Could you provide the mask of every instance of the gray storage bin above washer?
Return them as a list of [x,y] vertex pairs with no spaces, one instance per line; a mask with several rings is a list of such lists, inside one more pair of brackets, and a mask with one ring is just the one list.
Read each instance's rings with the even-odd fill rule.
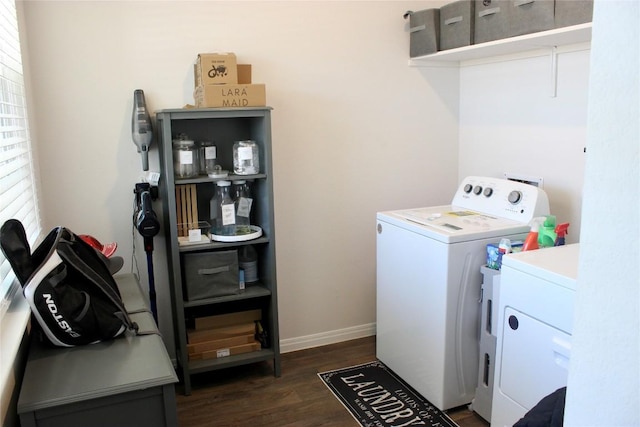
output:
[[510,27],[509,36],[515,36],[553,29],[555,25],[554,18],[555,0],[511,0],[510,23]]
[[440,8],[440,50],[446,50],[474,44],[474,4],[474,0],[460,0],[445,5]]
[[593,6],[593,0],[555,0],[555,27],[558,28],[592,22]]
[[185,299],[191,301],[203,299],[236,294],[240,292],[239,285],[239,268],[237,250],[228,250],[226,251],[216,251],[200,253],[189,253],[184,255],[184,267]]
[[410,57],[413,58],[419,56],[435,53],[439,50],[440,40],[440,10],[435,8],[433,9],[427,9],[414,12],[408,10],[404,15],[404,19],[409,19],[410,29]]
[[510,12],[512,8],[510,2],[506,0],[475,0],[474,38],[476,44],[505,38],[510,37]]

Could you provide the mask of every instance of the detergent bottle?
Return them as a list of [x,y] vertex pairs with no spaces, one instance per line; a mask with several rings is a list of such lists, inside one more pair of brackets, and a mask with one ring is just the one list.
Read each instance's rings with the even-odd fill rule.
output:
[[568,228],[570,224],[571,223],[561,223],[563,224],[558,224],[555,229],[557,236],[554,246],[561,246],[565,244],[565,237],[567,233],[568,235]]
[[536,217],[531,220],[530,225],[530,231],[525,239],[523,244],[522,251],[534,250],[539,248],[538,239],[539,229],[546,219],[545,217]]
[[540,248],[550,247],[554,246],[557,236],[555,231],[556,225],[556,217],[553,215],[548,215],[543,222],[539,228],[538,237],[538,244]]

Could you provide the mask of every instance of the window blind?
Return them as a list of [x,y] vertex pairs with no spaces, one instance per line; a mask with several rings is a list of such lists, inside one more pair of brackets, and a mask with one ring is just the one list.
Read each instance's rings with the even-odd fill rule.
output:
[[[0,225],[12,218],[20,220],[24,226],[32,246],[41,232],[32,155],[27,116],[22,63],[15,0],[0,0]],[[8,262],[0,250],[0,319],[3,315],[19,286]]]

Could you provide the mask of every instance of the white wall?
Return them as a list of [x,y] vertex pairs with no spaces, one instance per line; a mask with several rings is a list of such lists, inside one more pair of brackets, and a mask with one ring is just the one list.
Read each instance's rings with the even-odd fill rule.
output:
[[[101,240],[118,242],[118,253],[127,261],[123,271],[130,271],[133,241],[143,284],[146,284],[146,263],[140,237],[131,237],[133,186],[141,177],[141,162],[130,136],[133,89],[144,89],[149,109],[177,108],[192,102],[193,64],[198,52],[235,51],[240,62],[253,64],[253,82],[266,83],[268,104],[273,107],[273,124],[277,268],[282,350],[375,333],[375,212],[383,210],[449,203],[458,181],[457,74],[447,69],[417,69],[408,67],[408,30],[402,13],[445,3],[434,1],[281,1],[176,1],[170,2],[126,1],[25,1],[20,4],[26,28],[27,74],[30,78],[31,118],[39,161],[45,229],[61,224]],[[160,327],[173,354],[164,241],[162,235],[155,239],[154,257]],[[156,147],[150,154],[151,169],[158,167]]]
[[464,63],[460,72],[461,99],[460,114],[460,148],[459,171],[460,177],[471,175],[502,176],[504,172],[543,179],[543,188],[549,197],[551,214],[556,215],[558,223],[570,222],[567,244],[577,242],[579,237],[586,140],[587,100],[589,73],[589,56],[588,43],[558,49],[557,64],[557,87],[554,86],[551,50],[536,51],[529,56],[516,55]]
[[638,77],[640,73],[640,3],[633,1],[602,1],[595,4],[589,101],[588,138],[581,239],[581,248],[571,361],[568,381],[565,420],[566,426],[640,426],[640,284],[638,240],[640,236],[640,87]]

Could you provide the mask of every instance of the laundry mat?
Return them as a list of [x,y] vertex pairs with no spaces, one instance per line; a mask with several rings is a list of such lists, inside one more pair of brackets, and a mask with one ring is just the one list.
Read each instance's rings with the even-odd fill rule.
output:
[[368,363],[341,369],[319,373],[318,375],[341,403],[347,408],[355,419],[364,427],[397,427],[420,426],[445,427],[458,427],[455,423],[445,414],[417,393],[391,371],[381,362],[376,360]]

